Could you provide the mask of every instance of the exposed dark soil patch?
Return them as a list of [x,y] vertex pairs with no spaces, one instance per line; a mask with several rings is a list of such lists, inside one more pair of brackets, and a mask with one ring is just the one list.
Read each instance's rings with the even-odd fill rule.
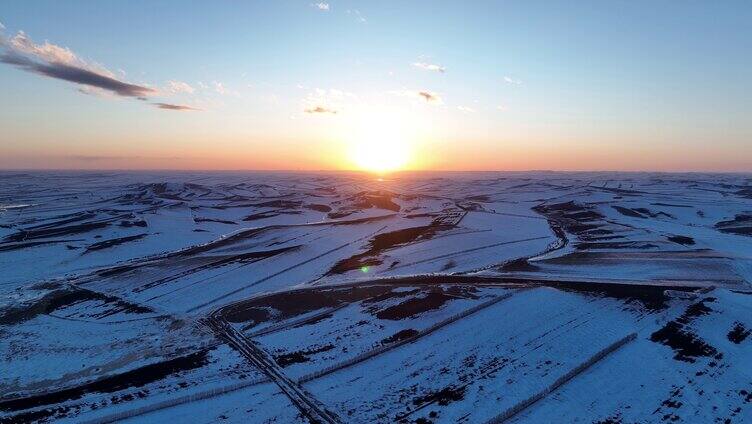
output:
[[441,288],[437,289],[433,289],[423,297],[413,297],[396,305],[388,307],[377,312],[375,316],[380,319],[391,320],[399,320],[413,317],[420,314],[432,310],[440,309],[444,304],[453,299],[453,297],[446,295]]
[[745,198],[752,199],[752,189],[750,188],[743,188],[745,189],[738,190],[735,194],[741,197]]
[[[446,303],[459,297],[473,299],[477,299],[477,289],[471,286],[466,286],[455,285],[447,287],[441,286],[431,287],[406,291],[394,291],[362,301],[364,305],[373,304],[365,311],[372,314],[379,319],[394,320],[399,320],[413,317],[422,313],[441,308]],[[402,297],[406,299],[397,304],[388,306],[384,308],[377,305],[385,300]]]
[[95,222],[75,225],[64,227],[48,228],[42,229],[21,231],[17,233],[5,237],[4,242],[17,242],[42,238],[79,234],[89,232],[98,229],[106,228],[109,224],[108,222]]
[[[418,294],[422,289],[417,287],[409,290],[390,290],[368,298],[363,300],[362,303],[365,305],[376,304],[392,299],[406,298],[414,296]],[[373,309],[374,311],[378,309]]]
[[691,237],[687,236],[676,235],[672,235],[672,236],[667,237],[668,240],[679,244],[686,245],[693,245],[695,244],[695,240]]
[[[553,204],[541,204],[531,209],[547,217],[551,221],[555,222],[557,227],[564,231],[580,236],[587,236],[586,232],[592,232],[593,230],[600,229],[602,234],[611,234],[612,232],[604,227],[603,220],[604,216],[594,209],[590,207],[578,204],[573,201]],[[553,223],[551,226],[556,233]]]
[[27,412],[5,417],[0,417],[0,424],[36,423],[48,422],[51,417],[64,417],[73,408],[69,407],[58,407],[56,408],[49,408],[35,411]]
[[392,248],[396,246],[407,244],[418,240],[431,238],[436,233],[441,230],[447,228],[438,224],[432,224],[425,226],[408,228],[391,232],[378,234],[371,241],[371,250],[380,251]]
[[687,307],[685,311],[676,321],[682,324],[688,324],[692,322],[696,318],[702,316],[707,315],[712,312],[712,309],[707,306],[704,302],[711,302],[715,301],[715,298],[709,297],[702,300]]
[[223,310],[223,316],[228,322],[235,323],[254,321],[258,323],[266,321],[273,317],[280,320],[315,310],[325,308],[337,306],[337,300],[323,291],[311,291],[307,292],[284,292],[263,298],[263,303],[251,301],[233,305]]
[[600,219],[604,218],[601,214],[585,206],[572,201],[552,204],[542,204],[532,208],[542,214],[577,220],[582,220],[586,217],[590,219]]
[[180,188],[173,185],[169,185],[166,183],[153,183],[149,184],[143,185],[141,187],[143,191],[140,195],[140,197],[146,197],[150,191],[155,197],[170,200],[176,200],[181,201],[186,200],[180,196],[174,191],[180,191]]
[[255,213],[242,218],[242,220],[247,222],[252,221],[269,218],[275,217],[281,215],[294,215],[301,214],[301,211],[293,210],[277,210],[273,211],[270,211]]
[[674,216],[665,212],[660,211],[658,212],[654,212],[649,209],[645,208],[630,208],[614,205],[611,207],[620,213],[625,216],[645,219],[648,218],[653,218],[664,217],[674,219]]
[[462,400],[464,398],[466,387],[464,386],[456,387],[452,386],[448,386],[438,391],[414,398],[412,403],[417,406],[429,403],[437,403],[442,406],[445,406],[453,402]]
[[270,250],[249,252],[236,255],[227,255],[219,258],[208,263],[184,270],[178,273],[144,284],[139,287],[133,289],[134,292],[141,292],[191,274],[209,269],[214,269],[228,265],[240,263],[245,264],[256,262],[292,251],[300,248],[300,246],[291,246]]
[[[553,282],[546,285],[568,291],[572,291],[592,293],[611,298],[620,299],[629,302],[638,302],[648,310],[659,311],[666,308],[668,298],[665,294],[665,288],[656,286],[643,285],[601,283],[560,282]],[[672,288],[675,290],[692,290],[692,288]]]
[[24,398],[6,400],[0,401],[0,410],[7,411],[16,411],[78,399],[89,393],[110,393],[134,387],[140,387],[153,382],[161,380],[170,375],[199,368],[208,363],[207,350],[203,350],[192,354],[153,364],[148,365],[120,374],[104,378],[96,381],[71,388]]
[[337,219],[346,217],[354,213],[356,211],[337,211],[339,212],[334,212],[328,213],[327,217],[330,219]]
[[267,230],[267,228],[252,228],[239,231],[227,236],[208,243],[194,246],[168,254],[163,258],[180,257],[189,257],[194,256],[220,248],[229,246],[239,241],[251,239],[263,232]]
[[634,208],[633,210],[643,215],[646,215],[652,218],[657,218],[661,216],[673,219],[676,218],[672,215],[661,211],[655,212],[654,212],[646,208]]
[[31,242],[26,242],[10,243],[0,244],[0,252],[5,251],[10,251],[23,249],[33,247],[45,245],[83,241],[83,239],[63,239],[59,240],[50,240]]
[[403,215],[403,218],[409,219],[424,218],[434,218],[438,215],[435,213],[410,213],[412,214]]
[[123,237],[111,239],[91,244],[87,247],[85,253],[104,249],[123,244],[129,242],[139,240],[149,235],[147,233],[144,233],[136,235]]
[[672,348],[675,352],[674,359],[686,362],[694,363],[696,357],[709,357],[718,354],[717,350],[698,337],[693,333],[685,330],[683,326],[675,321],[671,321],[662,328],[658,330],[651,335],[651,341],[661,343]]
[[594,424],[622,424],[622,418],[620,413],[618,413],[613,415],[602,420],[595,421]]
[[517,272],[530,272],[539,270],[539,267],[533,265],[528,262],[527,258],[521,258],[505,263],[501,268],[502,271]]
[[622,242],[582,242],[574,244],[577,250],[609,249],[649,249],[658,248],[658,246],[652,243],[647,242],[629,241]]
[[254,204],[251,206],[260,207],[264,207],[286,209],[294,209],[300,207],[303,203],[300,201],[278,200],[268,201]]
[[747,329],[743,324],[739,322],[735,322],[734,326],[731,331],[727,334],[727,339],[736,344],[739,344],[745,340],[752,332],[751,330]]
[[328,275],[339,274],[354,270],[362,269],[367,271],[367,267],[380,265],[384,262],[380,258],[374,257],[368,257],[365,255],[355,255],[355,256],[345,259],[339,261],[328,271]]
[[611,207],[620,213],[625,216],[639,218],[647,218],[647,217],[636,211],[632,209],[620,206],[618,206],[614,205]]
[[355,201],[354,206],[358,208],[365,209],[371,208],[373,207],[397,212],[401,210],[401,207],[391,199],[396,196],[392,193],[381,191],[373,191],[371,192],[362,192],[355,195],[353,199]]
[[62,308],[86,301],[100,301],[108,306],[107,311],[96,315],[97,319],[118,313],[129,313],[140,314],[154,312],[151,309],[127,302],[118,298],[105,295],[88,290],[77,288],[79,289],[64,289],[52,291],[30,305],[23,305],[6,309],[0,316],[0,325],[14,325],[32,319],[41,314],[48,314]]
[[237,225],[237,222],[228,220],[217,219],[211,218],[204,218],[198,217],[200,218],[194,218],[194,222],[197,223],[209,222],[226,224],[231,225]]
[[367,251],[342,260],[336,263],[328,272],[329,275],[336,274],[341,274],[352,270],[356,270],[366,266],[373,266],[383,263],[379,257],[383,251],[418,241],[432,238],[436,233],[450,229],[454,226],[442,223],[437,219],[430,224],[425,226],[413,227],[379,234],[372,238]]
[[309,355],[312,355],[334,349],[334,345],[328,344],[321,347],[317,348],[301,350],[293,352],[275,356],[275,360],[279,366],[284,367],[297,363],[302,363],[311,361]]
[[737,214],[733,220],[721,221],[715,224],[715,228],[722,232],[741,235],[752,235],[752,215],[744,214]]
[[700,338],[689,329],[688,325],[698,317],[711,313],[712,311],[705,303],[714,301],[714,298],[706,298],[689,306],[681,316],[675,320],[668,323],[662,328],[658,330],[651,335],[651,341],[660,343],[670,347],[675,351],[674,359],[681,361],[694,363],[697,357],[716,357],[723,356],[713,347]]
[[693,206],[687,205],[674,204],[662,203],[659,202],[655,203],[651,203],[651,205],[667,207],[686,208],[693,208]]
[[273,308],[261,306],[250,306],[246,307],[232,307],[229,311],[222,313],[228,322],[237,323],[253,323],[257,324],[271,320],[277,311]]
[[148,226],[148,223],[144,220],[121,220],[119,224],[118,225],[125,228],[138,227],[144,228]]
[[[443,271],[447,271],[449,270],[457,267],[457,265],[456,261],[452,260],[449,260],[443,265],[441,270]],[[394,262],[392,266],[397,266],[395,265],[399,263],[398,262]]]
[[382,345],[386,345],[407,339],[416,336],[419,332],[414,329],[404,329],[386,338],[384,338],[381,342]]
[[466,197],[467,200],[479,202],[490,202],[491,198],[487,195],[472,195],[474,196],[470,196]]
[[[306,290],[278,293],[227,306],[221,312],[224,319],[232,323],[247,323],[244,331],[263,322],[283,320],[317,310],[361,301],[366,312],[383,319],[398,320],[441,307],[445,303],[457,297],[476,299],[477,288],[467,285],[456,285],[445,287],[416,288],[407,290],[395,284],[394,286],[386,285],[377,285],[332,289]],[[401,298],[407,299],[400,303],[383,307],[383,302]]]
[[89,212],[79,213],[75,214],[69,218],[37,225],[27,227],[26,230],[45,229],[53,228],[58,227],[75,222],[85,221],[86,220],[95,218],[97,214]]
[[310,205],[306,205],[306,208],[316,211],[324,213],[332,212],[332,208],[330,206],[321,204],[308,204]]
[[117,275],[122,274],[136,269],[139,267],[136,265],[120,265],[122,266],[117,266],[98,271],[96,274],[101,277],[108,277]]
[[245,323],[251,321],[258,323],[265,322],[272,319],[282,320],[316,310],[337,306],[343,303],[348,303],[362,300],[390,292],[393,288],[386,286],[365,286],[359,287],[342,289],[310,290],[285,292],[271,295],[258,299],[254,299],[232,305],[222,310],[222,314],[225,320],[234,323]]

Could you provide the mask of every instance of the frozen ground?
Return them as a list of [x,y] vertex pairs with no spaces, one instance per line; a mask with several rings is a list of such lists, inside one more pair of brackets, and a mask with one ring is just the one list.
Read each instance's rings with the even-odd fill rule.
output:
[[515,422],[648,423],[656,422],[729,423],[752,422],[752,179],[747,175],[578,173],[403,173],[382,179],[351,173],[221,173],[1,172],[0,181],[0,422],[374,422],[435,423]]

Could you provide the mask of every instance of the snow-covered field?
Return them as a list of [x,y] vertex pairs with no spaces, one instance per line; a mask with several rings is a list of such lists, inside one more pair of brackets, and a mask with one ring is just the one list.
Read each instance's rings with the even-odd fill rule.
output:
[[1,172],[0,187],[0,422],[371,422],[442,423],[465,422],[699,423],[752,422],[752,177],[747,175],[594,173],[401,173],[383,179],[354,173],[251,173]]

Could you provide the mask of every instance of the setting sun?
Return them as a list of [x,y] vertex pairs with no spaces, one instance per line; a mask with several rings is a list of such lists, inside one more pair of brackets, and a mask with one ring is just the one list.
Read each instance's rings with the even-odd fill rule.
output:
[[372,172],[381,173],[393,171],[405,168],[411,160],[412,146],[414,136],[411,130],[398,119],[394,117],[389,117],[361,124],[354,132],[353,138],[349,143],[350,152],[349,153],[351,162],[359,169]]

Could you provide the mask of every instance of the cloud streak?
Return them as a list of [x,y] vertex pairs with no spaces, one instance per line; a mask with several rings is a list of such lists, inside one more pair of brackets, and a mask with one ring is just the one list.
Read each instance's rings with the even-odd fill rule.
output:
[[184,105],[180,105],[164,103],[152,103],[154,106],[160,109],[166,110],[179,111],[197,111],[202,110],[196,108]]
[[426,63],[422,62],[414,62],[413,66],[421,69],[443,73],[445,72],[445,68],[439,65]]
[[305,114],[306,113],[313,114],[338,114],[337,110],[336,110],[322,106],[317,106],[313,107],[304,109]]
[[514,79],[508,76],[504,76],[503,78],[506,83],[514,85],[521,85],[522,83],[522,81],[518,79]]
[[194,94],[195,90],[192,86],[187,83],[180,81],[176,81],[170,80],[172,81],[168,81],[168,90],[174,94],[181,93]]
[[431,103],[439,103],[441,102],[441,98],[436,94],[428,91],[419,91],[417,94],[428,102]]
[[330,6],[328,3],[322,2],[317,2],[319,3],[314,3],[313,6],[323,11],[328,11],[330,10]]
[[42,44],[36,44],[20,30],[17,35],[8,40],[0,35],[0,46],[5,50],[0,57],[0,63],[4,63],[28,72],[85,86],[105,90],[118,96],[142,98],[158,93],[155,89],[140,85],[128,83],[120,80],[112,73],[101,67],[89,64],[78,57],[69,49],[46,42]]
[[348,14],[352,14],[358,22],[365,23],[367,22],[366,18],[356,9],[351,10],[347,10],[346,13]]
[[403,97],[407,97],[420,100],[425,102],[434,104],[439,105],[443,104],[442,98],[437,94],[433,92],[426,90],[420,90],[416,91],[412,90],[400,90],[388,92],[394,95]]

